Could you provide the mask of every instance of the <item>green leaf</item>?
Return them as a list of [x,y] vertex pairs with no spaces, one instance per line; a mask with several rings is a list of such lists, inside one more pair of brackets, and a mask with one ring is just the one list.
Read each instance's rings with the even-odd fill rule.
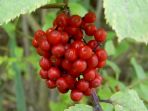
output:
[[143,79],[147,76],[146,75],[142,67],[137,63],[135,58],[133,58],[135,57],[131,58],[131,63],[133,66],[137,76],[139,79]]
[[69,3],[69,5],[71,12],[72,16],[74,14],[79,14],[77,15],[84,16],[87,12],[87,10],[83,7],[85,6],[81,6],[83,5],[76,3],[71,3],[73,2]]
[[112,55],[116,54],[115,53],[115,47],[112,40],[110,40],[106,42],[105,47],[106,50],[109,56]]
[[142,100],[140,100],[140,97],[139,99],[138,95],[135,90],[127,90],[125,91],[121,91],[114,94],[111,98],[111,99],[113,102],[115,109],[115,111],[147,111],[146,107],[144,105]]
[[121,71],[120,69],[114,62],[107,60],[107,65],[109,66],[115,71],[116,79],[118,79]]
[[119,41],[123,40],[125,38],[131,38],[139,42],[143,42],[147,43],[148,41],[148,13],[147,15],[148,9],[148,0],[104,0],[105,15],[106,21],[110,24],[117,34],[118,38],[119,36]]
[[36,9],[42,6],[43,5],[48,4],[46,3],[50,0],[0,0],[0,25],[6,23],[7,23],[11,20],[21,15],[22,14],[30,13]]
[[93,108],[91,106],[83,104],[75,104],[75,106],[72,106],[67,109],[63,110],[66,111],[93,111]]

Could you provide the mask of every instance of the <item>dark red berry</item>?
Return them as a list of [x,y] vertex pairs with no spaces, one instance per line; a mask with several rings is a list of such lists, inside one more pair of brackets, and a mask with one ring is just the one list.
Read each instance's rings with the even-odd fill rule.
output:
[[61,40],[63,44],[66,44],[68,42],[69,38],[68,34],[65,32],[61,32]]
[[97,29],[95,25],[92,24],[88,24],[90,25],[87,25],[83,28],[85,28],[85,33],[89,36],[93,36]]
[[95,22],[96,18],[96,16],[94,12],[88,12],[84,17],[84,21],[87,23],[91,23]]
[[48,70],[51,66],[51,60],[50,62],[47,58],[43,57],[42,57],[39,64],[40,64],[41,68],[45,70]]
[[46,79],[48,79],[48,71],[41,69],[39,73],[41,78]]
[[50,87],[51,89],[56,87],[56,82],[52,80],[46,80],[46,83],[49,89]]
[[87,60],[87,64],[89,68],[93,68],[97,67],[98,63],[98,58],[95,54]]
[[87,81],[91,81],[95,79],[96,72],[95,69],[89,69],[85,71],[83,75],[85,80]]
[[62,62],[62,67],[66,70],[70,70],[72,66],[71,62],[66,59],[65,58]]
[[48,75],[49,79],[53,80],[57,80],[60,76],[60,70],[59,69],[55,67],[51,67],[48,71]]
[[80,58],[86,60],[84,59],[88,59],[92,56],[93,52],[91,48],[87,46],[82,46],[79,50],[79,56]]
[[73,89],[75,86],[76,79],[70,75],[69,74],[65,76],[64,77],[64,78],[67,84],[69,89]]
[[64,55],[65,51],[65,47],[64,46],[59,44],[59,45],[54,46],[52,49],[52,54],[57,57],[60,57]]
[[76,49],[72,48],[71,48],[67,50],[66,50],[65,54],[65,58],[70,61],[75,61],[77,58],[77,54]]
[[95,40],[91,40],[88,42],[88,46],[92,49],[94,49],[98,46],[98,42]]
[[106,65],[106,61],[99,61],[97,65],[98,68],[101,68],[105,66]]
[[72,90],[70,96],[72,100],[77,102],[81,100],[83,96],[83,93],[78,90]]
[[98,49],[96,50],[96,54],[97,56],[99,61],[103,61],[107,59],[107,52],[103,49]]
[[79,27],[81,25],[82,21],[81,17],[77,15],[72,15],[69,20],[69,25],[72,27]]
[[36,49],[39,45],[36,39],[34,39],[32,40],[32,44]]
[[81,73],[79,72],[83,72],[87,67],[87,65],[86,61],[82,60],[76,60],[73,64],[72,68],[74,69],[72,70],[76,70],[74,71]]
[[65,79],[61,77],[62,78],[60,78],[56,81],[56,85],[60,92],[63,93],[67,92],[68,86],[68,85],[65,80]]
[[77,85],[77,89],[82,92],[86,91],[89,87],[89,83],[86,81],[82,79],[78,81]]
[[102,29],[97,29],[99,30],[95,31],[94,36],[96,41],[100,42],[104,42],[106,39],[107,34],[105,30],[101,28]]
[[85,96],[90,96],[91,94],[91,88],[88,88],[84,93]]
[[50,49],[50,44],[46,41],[48,40],[45,40],[41,42],[40,47],[41,49],[45,51],[49,51]]

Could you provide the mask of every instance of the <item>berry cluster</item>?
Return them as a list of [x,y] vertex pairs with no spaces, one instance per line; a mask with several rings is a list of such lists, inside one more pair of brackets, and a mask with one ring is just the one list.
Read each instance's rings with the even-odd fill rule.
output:
[[[57,88],[61,93],[65,93],[71,90],[71,94],[70,95],[72,100],[75,101],[79,101],[84,96],[82,95],[90,96],[91,92],[91,89],[100,86],[102,79],[100,75],[97,70],[101,68],[105,65],[107,57],[107,53],[104,49],[100,47],[100,44],[104,43],[106,39],[106,34],[105,30],[101,28],[97,29],[94,23],[96,19],[96,15],[92,12],[88,12],[83,18],[78,15],[72,15],[72,16],[62,13],[58,15],[54,21],[53,26],[54,27],[50,28],[45,32],[41,30],[39,30],[35,33],[34,38],[32,42],[33,46],[35,47],[38,54],[42,57],[39,63],[41,68],[40,73],[41,78],[45,79],[46,83],[49,88],[53,88],[57,87]],[[88,36],[92,36],[95,38],[94,39],[87,42],[85,41],[83,37],[85,36],[84,33]]]

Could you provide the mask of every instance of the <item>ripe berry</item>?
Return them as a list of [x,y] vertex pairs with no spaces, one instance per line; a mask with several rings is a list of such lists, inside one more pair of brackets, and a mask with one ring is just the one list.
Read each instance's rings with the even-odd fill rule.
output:
[[50,44],[55,45],[59,44],[61,41],[61,33],[55,30],[52,31],[48,33],[47,34],[47,39]]
[[66,70],[70,70],[72,66],[71,62],[66,59],[65,58],[62,62],[62,67]]
[[48,75],[49,79],[53,80],[57,80],[60,76],[60,72],[58,68],[54,67],[51,67],[48,71]]
[[61,63],[61,59],[53,55],[50,57],[50,60],[53,66],[59,66]]
[[48,71],[46,71],[42,69],[41,69],[39,73],[42,79],[48,79]]
[[34,39],[32,40],[32,44],[36,49],[38,47],[38,43],[36,39]]
[[50,57],[50,53],[43,50],[39,47],[38,47],[36,51],[37,51],[37,53],[41,56],[43,56],[47,58]]
[[62,78],[57,79],[56,84],[56,85],[59,90],[59,92],[60,90],[62,94],[63,93],[67,92],[68,86],[68,85],[65,80],[65,79],[61,77]]
[[56,87],[56,82],[52,80],[47,80],[46,83],[49,89],[50,87],[51,89]]
[[102,29],[98,29],[94,34],[95,40],[99,42],[104,42],[106,39],[107,34],[105,30],[101,28]]
[[74,79],[71,75],[67,74],[69,75],[64,76],[64,78],[67,84],[69,89],[73,89],[75,86],[76,81],[75,78]]
[[78,40],[74,41],[71,45],[74,49],[79,50],[80,47],[84,46],[84,43],[82,41]]
[[78,90],[72,90],[70,96],[72,100],[77,102],[81,100],[83,96],[83,93]]
[[87,81],[91,81],[95,79],[96,72],[95,69],[89,69],[85,71],[83,77],[84,75],[84,79]]
[[102,79],[101,77],[97,76],[96,76],[94,80],[90,82],[90,86],[94,88],[95,88],[101,85]]
[[97,65],[98,68],[101,68],[105,66],[106,65],[106,61],[99,61]]
[[80,58],[86,60],[84,59],[89,59],[91,57],[93,53],[91,48],[87,46],[82,46],[79,50],[79,56]]
[[86,91],[89,87],[89,83],[86,81],[82,79],[78,81],[77,85],[77,89],[82,92]]
[[37,30],[34,35],[34,37],[37,42],[41,42],[40,41],[44,36],[45,38],[45,34],[46,35],[44,31],[40,30]]
[[65,47],[64,46],[59,44],[59,45],[54,46],[52,49],[52,54],[56,56],[56,57],[60,57],[64,55],[65,51]]
[[96,17],[95,13],[91,12],[88,12],[84,17],[84,21],[87,23],[91,23],[95,22],[96,18]]
[[66,14],[62,13],[58,15],[54,21],[54,26],[59,26],[63,27],[67,25],[68,20],[68,16]]
[[92,49],[94,49],[98,46],[98,42],[95,40],[91,40],[88,42],[88,46]]
[[76,60],[73,64],[72,68],[77,72],[79,72],[79,73],[84,71],[87,67],[87,65],[86,61],[80,60]]
[[87,64],[89,68],[93,68],[97,67],[98,63],[98,58],[95,54],[87,60]]
[[50,62],[47,58],[43,57],[42,57],[39,64],[40,64],[41,68],[45,69],[43,70],[48,70],[51,66],[51,60]]
[[83,28],[85,28],[85,32],[88,36],[92,36],[95,32],[97,29],[95,25],[91,24],[87,25]]
[[70,61],[75,61],[77,58],[77,54],[76,49],[72,48],[68,48],[70,49],[66,50],[65,54],[65,58]]
[[41,49],[45,51],[49,51],[50,49],[50,44],[45,40],[41,42],[40,47]]
[[81,17],[77,15],[72,15],[69,20],[69,25],[72,27],[79,27],[81,25],[82,21]]
[[69,38],[68,34],[65,32],[61,32],[61,40],[63,44],[66,44],[68,42]]
[[74,35],[74,39],[77,40],[82,40],[83,36],[83,31],[79,29],[75,32],[77,33]]
[[85,96],[90,96],[91,94],[91,88],[88,88],[84,93]]
[[96,54],[98,58],[99,61],[103,61],[107,59],[107,54],[105,50],[103,49],[98,49],[97,51],[96,49]]

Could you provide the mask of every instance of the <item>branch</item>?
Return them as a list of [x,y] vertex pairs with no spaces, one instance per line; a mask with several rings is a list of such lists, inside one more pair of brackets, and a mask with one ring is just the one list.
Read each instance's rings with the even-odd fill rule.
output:
[[96,93],[96,90],[94,89],[92,89],[91,94],[93,100],[94,106],[94,111],[103,111],[100,104],[98,103],[100,102],[98,97]]
[[[58,3],[48,4],[41,7],[40,8],[40,9],[44,9],[55,8],[65,8],[63,7],[67,6],[67,2],[63,3]],[[65,0],[65,1],[66,1],[67,0]]]

